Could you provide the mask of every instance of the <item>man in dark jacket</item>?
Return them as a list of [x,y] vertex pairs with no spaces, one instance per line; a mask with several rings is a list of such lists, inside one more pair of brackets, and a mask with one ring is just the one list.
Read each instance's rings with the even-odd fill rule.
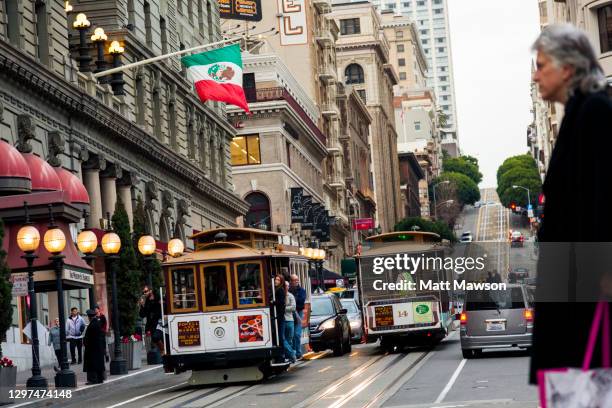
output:
[[296,359],[299,360],[302,358],[302,348],[301,344],[302,330],[302,323],[304,316],[304,310],[306,298],[306,290],[300,286],[299,277],[294,274],[290,276],[290,286],[289,290],[296,300],[296,311],[297,317],[294,321],[294,332],[293,347],[296,352]]
[[163,337],[156,333],[159,321],[161,318],[161,303],[159,299],[151,289],[145,286],[143,290],[143,298],[140,302],[140,317],[145,318],[146,319],[145,328],[145,333],[151,336],[151,344],[156,346],[161,353],[164,354]]
[[104,360],[105,352],[105,336],[101,326],[100,320],[96,316],[96,312],[90,309],[86,312],[90,322],[85,331],[84,342],[85,351],[84,352],[84,358],[83,371],[87,373],[87,384],[96,384],[104,382],[105,364]]
[[[565,105],[565,112],[543,186],[545,200],[543,224],[538,232],[539,254],[532,358],[530,372],[530,383],[536,384],[538,370],[561,367],[581,367],[596,303],[602,293],[601,281],[612,269],[609,246],[612,233],[612,212],[609,207],[612,200],[612,169],[608,153],[612,147],[612,103],[606,89],[605,77],[587,36],[577,28],[567,25],[551,25],[543,31],[533,47],[537,52],[537,70],[533,77],[544,100]],[[592,361],[592,367],[601,366],[601,345],[599,340]]]

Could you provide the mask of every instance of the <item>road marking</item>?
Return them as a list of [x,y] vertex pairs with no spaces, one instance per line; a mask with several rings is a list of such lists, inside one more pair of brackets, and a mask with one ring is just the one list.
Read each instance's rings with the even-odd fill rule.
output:
[[455,382],[459,375],[459,374],[466,363],[468,359],[462,359],[462,360],[443,390],[434,402],[434,404],[437,404],[443,401],[446,396]]
[[328,366],[320,370],[317,371],[320,373],[322,373],[332,368],[332,366]]
[[187,384],[187,382],[183,382],[170,387],[168,387],[156,390],[146,394],[140,395],[136,397],[130,399],[111,406],[105,407],[108,408],[114,408],[122,406],[136,401],[158,393],[182,386]]
[[309,360],[315,360],[323,357],[331,353],[331,351],[327,350],[326,351],[315,353],[312,355],[308,356],[308,358],[305,357],[307,356],[304,356],[304,359]]
[[356,351],[352,353],[348,356],[353,357],[359,354],[359,353],[360,352]]
[[283,392],[287,392],[296,386],[296,384],[293,384],[289,386],[282,390],[281,391],[281,392],[285,393]]

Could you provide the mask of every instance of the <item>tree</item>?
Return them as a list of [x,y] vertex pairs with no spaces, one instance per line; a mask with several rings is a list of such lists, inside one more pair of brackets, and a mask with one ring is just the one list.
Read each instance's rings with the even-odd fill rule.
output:
[[432,232],[438,234],[442,239],[446,239],[452,242],[458,241],[457,239],[448,225],[442,221],[432,221],[419,217],[408,217],[396,224],[394,230],[397,231],[412,231],[414,226],[418,227],[417,231],[424,232]]
[[530,155],[522,155],[507,158],[497,171],[497,192],[503,205],[509,207],[512,202],[518,206],[523,207],[527,207],[527,194],[525,190],[521,188],[513,188],[514,185],[520,186],[529,189],[530,192],[531,204],[535,206],[541,189],[541,181],[535,160]]
[[[148,278],[145,266],[144,258],[137,249],[138,247],[138,241],[140,237],[151,234],[147,227],[146,218],[146,213],[142,197],[139,196],[137,200],[137,204],[134,211],[133,224],[133,238],[134,236],[133,244],[136,249],[136,254],[138,261],[139,268],[142,272],[142,276],[141,285],[144,286],[147,282]],[[157,258],[153,258],[155,259],[151,262],[153,289],[163,286],[163,281],[161,264]]]
[[516,167],[533,168],[537,169],[537,165],[535,161],[532,156],[528,154],[523,154],[525,155],[520,155],[511,157],[505,160],[502,165],[498,168],[497,175],[498,186],[499,186],[501,177],[509,170]]
[[142,279],[142,271],[139,267],[133,243],[128,216],[123,203],[119,197],[116,203],[115,210],[112,220],[113,228],[115,232],[121,239],[121,247],[117,269],[117,294],[120,324],[121,328],[120,335],[125,336],[133,334],[135,329],[135,324],[138,314],[138,301],[141,288],[140,283]]
[[0,217],[0,359],[2,356],[1,342],[4,341],[6,333],[11,328],[12,320],[13,308],[11,304],[12,294],[11,295],[12,285],[9,280],[10,275],[10,271],[6,262],[6,253],[3,248],[4,228],[4,223]]
[[446,158],[443,162],[443,172],[454,172],[463,174],[467,176],[473,180],[477,184],[482,181],[482,174],[479,170],[478,165],[473,162],[472,158],[468,159],[462,156],[455,158]]
[[442,181],[448,181],[456,186],[456,198],[462,206],[468,204],[473,204],[480,199],[480,191],[476,183],[469,177],[464,174],[455,172],[444,172],[432,181],[432,186]]

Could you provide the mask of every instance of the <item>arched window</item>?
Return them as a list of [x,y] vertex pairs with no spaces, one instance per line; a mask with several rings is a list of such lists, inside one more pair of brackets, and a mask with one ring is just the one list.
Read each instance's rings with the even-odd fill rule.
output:
[[253,192],[246,196],[245,200],[250,206],[249,210],[245,217],[244,222],[246,228],[259,228],[271,231],[270,203],[266,195],[258,192]]
[[363,69],[360,65],[356,64],[351,64],[346,67],[345,72],[346,84],[360,84],[365,82]]

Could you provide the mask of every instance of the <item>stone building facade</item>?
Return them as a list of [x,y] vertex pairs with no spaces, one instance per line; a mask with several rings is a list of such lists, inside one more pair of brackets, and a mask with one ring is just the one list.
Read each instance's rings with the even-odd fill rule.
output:
[[[149,232],[161,243],[176,235],[184,239],[195,230],[235,224],[236,217],[249,208],[233,191],[229,153],[229,145],[235,133],[225,117],[224,107],[215,103],[202,104],[185,79],[177,58],[124,73],[124,95],[115,95],[110,85],[98,83],[89,72],[81,72],[77,67],[79,33],[71,27],[77,12],[86,14],[92,26],[87,36],[87,53],[96,59],[94,49],[89,39],[94,27],[103,27],[109,37],[104,46],[107,66],[110,60],[107,49],[112,39],[119,41],[124,48],[123,63],[131,62],[220,38],[218,7],[215,1],[82,0],[73,2],[74,12],[66,13],[63,1],[53,0],[44,2],[0,1],[0,129],[2,138],[12,144],[31,143],[34,153],[47,160],[55,160],[82,179],[90,196],[89,227],[103,228],[100,219],[113,212],[117,198],[121,198],[130,216],[138,198],[144,201]],[[95,282],[98,302],[107,310],[104,266],[99,261],[96,265]],[[85,291],[68,294],[67,306],[76,305],[83,309],[87,304]],[[58,311],[41,300],[51,322]],[[15,300],[16,316],[22,316],[21,303]],[[74,235],[80,226],[73,225]]]
[[340,28],[340,35],[336,44],[338,75],[345,84],[352,85],[364,101],[372,118],[370,129],[370,139],[377,210],[377,222],[383,232],[392,231],[395,225],[403,216],[403,211],[399,181],[399,169],[397,155],[397,137],[393,107],[393,86],[398,83],[397,73],[389,62],[389,43],[383,32],[381,18],[370,2],[352,3],[334,2],[332,15]]

